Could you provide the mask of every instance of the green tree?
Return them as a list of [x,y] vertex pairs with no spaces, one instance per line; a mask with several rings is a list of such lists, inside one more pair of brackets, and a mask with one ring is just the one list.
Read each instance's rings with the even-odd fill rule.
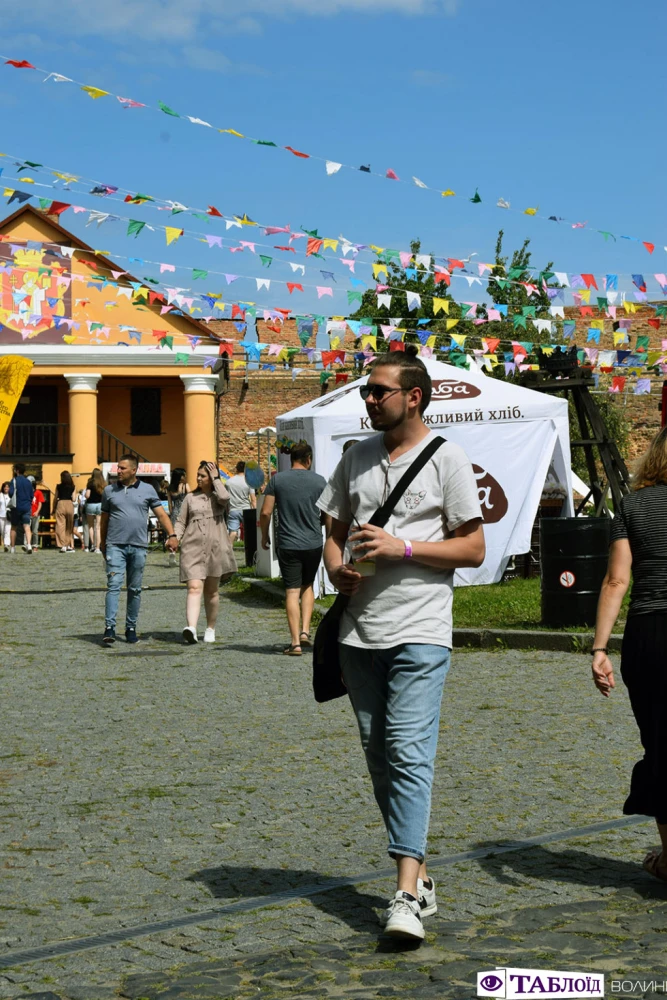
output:
[[[494,306],[507,306],[507,317],[478,326],[465,317],[471,309],[453,298],[451,285],[445,280],[438,280],[433,265],[434,257],[430,254],[431,268],[416,260],[421,253],[421,241],[415,238],[410,245],[412,258],[407,268],[402,268],[398,251],[386,250],[378,254],[378,261],[387,267],[387,277],[379,276],[378,281],[388,286],[387,293],[391,295],[391,307],[379,306],[375,289],[367,289],[363,294],[358,308],[350,318],[359,322],[373,334],[377,334],[379,325],[389,325],[392,318],[400,319],[399,327],[405,330],[404,341],[418,344],[431,335],[436,335],[435,349],[450,350],[449,360],[455,364],[467,365],[465,356],[450,334],[466,336],[466,348],[482,349],[482,338],[496,338],[501,341],[500,350],[509,351],[511,340],[520,340],[530,343],[550,343],[555,339],[552,333],[538,331],[531,319],[552,319],[548,309],[552,303],[545,288],[559,288],[551,282],[554,276],[551,262],[536,277],[530,267],[531,256],[528,239],[509,259],[502,254],[504,233],[501,229],[496,242],[495,260],[490,273],[486,275],[488,293]],[[411,311],[408,307],[407,292],[417,292],[421,298],[421,306]],[[488,319],[489,306],[482,302],[477,309],[476,317]],[[448,270],[448,280],[458,264],[450,258],[439,270]],[[445,300],[446,308],[434,316],[434,297]],[[388,342],[378,336],[377,352],[389,349]],[[494,370],[498,377],[506,377],[502,363]],[[448,330],[447,319],[458,321],[456,326]],[[455,278],[457,298],[461,298],[459,282]],[[537,291],[531,295],[531,288],[524,286],[536,285]],[[431,320],[427,325],[418,320]]]

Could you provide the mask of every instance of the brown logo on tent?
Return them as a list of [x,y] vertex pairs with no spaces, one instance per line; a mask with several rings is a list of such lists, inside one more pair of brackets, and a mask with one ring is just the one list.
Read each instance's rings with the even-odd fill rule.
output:
[[442,379],[438,380],[432,380],[432,400],[444,400],[473,398],[480,395],[481,391],[478,387],[472,384],[448,379]]
[[481,506],[483,523],[488,524],[497,523],[504,517],[508,509],[508,500],[501,486],[491,475],[478,465],[472,465],[477,484],[479,501]]

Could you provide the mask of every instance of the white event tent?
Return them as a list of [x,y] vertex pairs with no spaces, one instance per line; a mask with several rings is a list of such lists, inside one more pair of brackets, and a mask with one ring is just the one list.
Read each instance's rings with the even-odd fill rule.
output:
[[[567,400],[494,379],[476,371],[469,371],[426,358],[424,362],[432,378],[433,396],[424,418],[433,431],[463,447],[474,466],[483,514],[487,549],[486,560],[480,568],[456,571],[456,585],[483,584],[499,581],[510,557],[530,550],[531,532],[549,467],[566,490],[565,513],[572,516],[572,487]],[[328,479],[341,457],[344,443],[373,434],[358,388],[368,380],[366,376],[276,418],[278,440],[307,441],[313,449],[313,470]],[[280,469],[290,467],[287,455],[280,455]]]

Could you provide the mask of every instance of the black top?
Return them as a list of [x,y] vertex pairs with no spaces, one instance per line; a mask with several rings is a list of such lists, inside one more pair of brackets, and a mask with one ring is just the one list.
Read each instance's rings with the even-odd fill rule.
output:
[[659,484],[631,492],[622,498],[620,510],[613,519],[611,530],[611,541],[628,538],[632,555],[632,570],[633,582],[628,615],[667,613],[667,484]]
[[56,486],[56,498],[59,500],[72,500],[73,495],[75,491],[75,486],[68,486],[62,483],[61,483]]
[[86,502],[90,504],[96,504],[102,502],[102,494],[97,491],[91,486],[88,487],[89,492],[89,496]]

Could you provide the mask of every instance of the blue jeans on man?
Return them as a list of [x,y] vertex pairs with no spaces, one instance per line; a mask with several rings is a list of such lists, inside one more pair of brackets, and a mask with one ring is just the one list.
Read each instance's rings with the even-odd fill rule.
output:
[[107,589],[105,601],[105,628],[115,629],[121,588],[125,577],[127,575],[126,629],[136,629],[141,599],[142,578],[147,556],[146,546],[107,544],[106,555]]
[[408,856],[424,861],[431,806],[431,797],[443,686],[450,663],[450,651],[447,647],[414,643],[383,649],[369,649],[340,644],[340,658],[343,677],[355,713],[376,799],[384,820],[389,840],[388,851],[391,856]]

